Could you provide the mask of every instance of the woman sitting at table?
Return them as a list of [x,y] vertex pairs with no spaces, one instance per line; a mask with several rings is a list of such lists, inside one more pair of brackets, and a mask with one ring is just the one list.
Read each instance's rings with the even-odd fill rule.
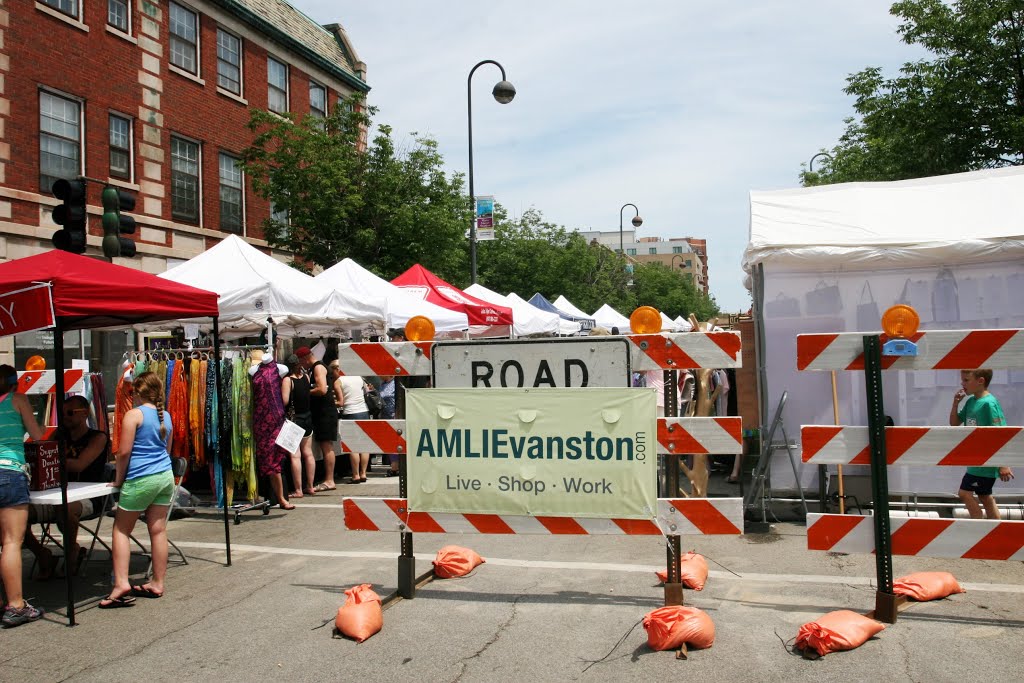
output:
[[[63,427],[67,436],[64,440],[68,480],[82,482],[106,482],[105,469],[109,454],[109,438],[105,432],[88,427],[90,407],[88,401],[84,396],[76,395],[65,400]],[[31,525],[37,523],[55,523],[63,530],[63,522],[60,505],[33,505],[29,506],[29,527],[25,533],[24,546],[35,555],[39,568],[36,580],[47,580],[54,576],[58,561],[53,555],[31,532]],[[77,575],[86,558],[86,551],[78,545],[77,539],[80,520],[104,513],[100,508],[106,500],[106,495],[94,498],[68,503],[70,549],[65,551],[65,571],[69,566],[73,575]]]
[[[153,372],[146,372],[134,378],[133,395],[138,406],[127,412],[124,418],[116,458],[116,473],[113,485],[121,489],[112,535],[114,583],[110,593],[98,606],[103,609],[134,606],[135,596],[157,598],[163,596],[168,554],[168,543],[166,533],[167,514],[174,488],[170,450],[173,431],[170,414],[164,410],[164,391],[161,379]],[[152,577],[148,583],[132,587],[128,577],[130,558],[130,535],[143,510],[151,541]]]
[[26,430],[32,440],[40,440],[44,432],[36,421],[29,400],[17,391],[17,371],[9,365],[0,365],[0,536],[3,540],[0,555],[0,576],[7,601],[2,616],[3,627],[14,627],[40,618],[42,610],[34,607],[22,598],[22,543],[27,526],[29,495],[28,469],[24,449],[24,435]]

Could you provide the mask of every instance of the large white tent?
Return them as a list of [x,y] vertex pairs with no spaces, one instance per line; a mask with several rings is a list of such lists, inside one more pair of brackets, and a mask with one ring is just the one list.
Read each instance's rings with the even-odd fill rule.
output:
[[[854,183],[802,189],[750,193],[750,236],[743,260],[752,287],[757,331],[762,423],[769,425],[783,392],[789,392],[782,423],[791,442],[800,439],[800,424],[833,424],[830,373],[796,371],[795,336],[800,333],[869,332],[880,330],[880,314],[895,303],[910,303],[920,315],[922,329],[1024,328],[1024,169],[1015,167],[888,183]],[[883,373],[884,408],[897,425],[944,425],[960,376],[956,370]],[[919,493],[956,491],[962,470],[948,467],[890,467],[891,490]],[[866,402],[862,372],[837,372],[840,422],[866,425]],[[991,385],[1011,423],[1020,424],[1024,405],[1024,367],[1019,371],[997,370]],[[794,483],[787,462],[773,465],[773,486]],[[1024,491],[1024,479],[998,486],[1001,492]],[[814,481],[814,467],[803,467],[800,480],[806,485]]]
[[558,330],[557,334],[561,336],[570,336],[579,334],[581,330],[581,324],[564,318],[558,315],[537,307],[513,292],[506,297],[511,305],[519,306],[524,305],[534,309],[541,313],[546,314],[553,315],[558,318]]
[[487,302],[511,308],[513,315],[513,335],[519,337],[554,335],[558,335],[560,327],[558,322],[562,319],[556,314],[545,312],[516,297],[516,301],[493,291],[475,282],[463,291],[469,294]]
[[603,304],[592,316],[596,324],[610,330],[616,326],[621,334],[628,334],[630,331],[630,319],[624,316],[607,304]]
[[450,310],[424,300],[383,279],[364,268],[351,259],[346,258],[314,277],[318,283],[347,294],[370,300],[382,300],[386,302],[386,318],[388,328],[403,328],[411,317],[421,315],[430,318],[438,334],[445,334],[466,331],[469,327],[467,315],[462,312]]
[[311,336],[346,333],[359,328],[382,333],[384,328],[384,301],[342,293],[318,283],[311,277],[265,254],[233,234],[199,255],[159,275],[166,279],[215,292],[219,295],[220,329],[223,337],[236,337],[260,334],[272,321],[275,333],[284,336]]

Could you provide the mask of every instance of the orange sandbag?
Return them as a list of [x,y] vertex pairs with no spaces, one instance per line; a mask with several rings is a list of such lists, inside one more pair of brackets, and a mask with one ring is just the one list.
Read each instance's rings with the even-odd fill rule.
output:
[[800,650],[813,649],[820,655],[825,655],[831,652],[854,649],[884,629],[884,625],[872,619],[848,610],[839,610],[828,613],[817,620],[801,625],[796,638],[795,647]]
[[371,589],[370,584],[364,584],[345,590],[346,602],[338,611],[335,622],[335,626],[340,633],[361,643],[381,630],[383,623],[382,609],[380,597]]
[[[700,591],[704,588],[708,575],[708,568],[705,558],[701,555],[691,551],[681,556],[681,582],[685,587]],[[662,583],[667,582],[667,571],[656,571],[656,575]]]
[[898,578],[893,584],[893,592],[897,595],[903,595],[918,601],[926,601],[944,598],[951,594],[967,592],[958,583],[954,576],[947,572],[917,572]]
[[470,549],[454,545],[444,546],[439,550],[433,563],[435,577],[440,578],[450,578],[464,576],[486,561],[480,555]]
[[710,617],[700,609],[686,606],[666,606],[654,610],[646,615],[643,620],[643,626],[648,635],[648,644],[650,648],[657,651],[677,649],[685,643],[695,649],[704,649],[712,646],[715,635],[715,627]]

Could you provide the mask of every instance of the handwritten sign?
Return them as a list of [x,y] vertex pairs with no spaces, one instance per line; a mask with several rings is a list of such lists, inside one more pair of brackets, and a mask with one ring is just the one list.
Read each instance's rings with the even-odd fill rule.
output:
[[35,491],[47,490],[60,486],[60,474],[58,445],[56,441],[39,441],[25,444],[26,461],[31,469],[30,490]]
[[1,294],[0,295],[0,336],[12,335],[52,327],[56,324],[52,300],[52,291],[49,284],[45,283]]

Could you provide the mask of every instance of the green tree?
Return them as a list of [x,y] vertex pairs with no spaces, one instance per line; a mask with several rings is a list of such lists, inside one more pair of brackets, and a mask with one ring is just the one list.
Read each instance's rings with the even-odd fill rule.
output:
[[831,159],[821,164],[815,172],[803,171],[800,178],[805,185],[855,181],[885,181],[969,171],[1024,163],[1024,5],[1018,0],[962,0],[949,4],[940,0],[907,0],[893,4],[890,13],[902,19],[898,32],[906,44],[922,46],[935,57],[905,64],[897,77],[886,78],[879,67],[870,67],[848,77],[845,92],[854,97],[855,116],[845,119],[846,129],[837,144],[829,152]]
[[636,266],[633,277],[633,288],[637,306],[647,305],[655,307],[673,319],[680,315],[687,318],[692,312],[701,322],[719,314],[720,310],[713,297],[709,297],[696,287],[690,278],[657,261]]
[[388,125],[380,125],[368,145],[365,137],[376,109],[363,107],[359,99],[339,105],[327,119],[286,117],[259,110],[251,111],[249,127],[255,134],[253,142],[242,154],[241,166],[252,180],[254,192],[272,202],[277,212],[287,212],[288,221],[269,219],[263,226],[269,244],[293,252],[297,265],[312,264],[329,267],[347,256],[389,280],[417,262],[446,279],[461,280],[468,260],[464,231],[470,217],[461,175],[446,176],[436,140],[413,133],[408,147],[397,146]]

